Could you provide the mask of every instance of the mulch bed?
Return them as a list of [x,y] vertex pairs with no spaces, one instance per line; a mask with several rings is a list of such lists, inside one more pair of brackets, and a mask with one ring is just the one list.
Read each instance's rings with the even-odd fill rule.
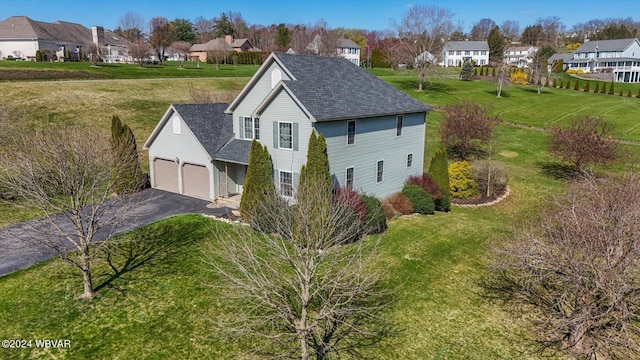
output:
[[506,188],[502,193],[492,196],[481,195],[477,197],[469,199],[460,199],[452,198],[452,204],[461,205],[481,205],[493,202],[506,193]]

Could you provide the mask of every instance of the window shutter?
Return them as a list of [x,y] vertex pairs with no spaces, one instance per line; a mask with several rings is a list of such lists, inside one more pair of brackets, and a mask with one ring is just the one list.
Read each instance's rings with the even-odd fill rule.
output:
[[273,122],[273,146],[276,150],[279,146],[277,145],[279,144],[278,127],[278,122]]
[[298,151],[298,123],[293,123],[292,130],[293,151]]
[[239,134],[238,138],[240,139],[244,139],[244,118],[245,117],[241,116],[239,118]]
[[294,197],[297,192],[298,187],[299,183],[299,173],[295,173],[295,171],[292,176],[293,196],[294,194]]

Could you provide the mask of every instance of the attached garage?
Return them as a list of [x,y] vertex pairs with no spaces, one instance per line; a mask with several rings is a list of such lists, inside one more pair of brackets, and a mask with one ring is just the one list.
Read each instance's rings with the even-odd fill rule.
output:
[[183,194],[190,196],[207,199],[211,198],[210,193],[210,182],[209,171],[205,166],[193,164],[185,163],[182,169]]
[[153,187],[156,188],[172,192],[179,192],[179,187],[178,166],[173,160],[169,160],[157,158],[153,160],[154,182]]

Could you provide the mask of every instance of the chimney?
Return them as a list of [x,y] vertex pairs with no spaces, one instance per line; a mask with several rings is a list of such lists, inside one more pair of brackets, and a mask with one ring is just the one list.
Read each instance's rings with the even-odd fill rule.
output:
[[225,40],[230,46],[233,42],[233,36],[231,35],[225,35]]
[[104,45],[105,43],[104,32],[104,28],[100,26],[93,26],[92,29],[92,33],[93,43],[97,45],[97,46]]

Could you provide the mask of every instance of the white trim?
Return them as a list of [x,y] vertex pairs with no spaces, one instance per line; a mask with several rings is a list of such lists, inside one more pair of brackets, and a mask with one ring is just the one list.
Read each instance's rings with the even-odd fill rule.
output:
[[[376,184],[379,184],[384,182],[384,159],[382,159],[376,161],[376,172],[375,170],[376,178]],[[379,166],[382,161],[382,178],[379,182],[378,180]]]
[[348,170],[351,169],[353,170],[352,177],[352,181],[351,188],[354,188],[355,178],[355,166],[349,166],[345,168],[345,187],[348,186],[349,186],[348,179]]
[[[294,179],[293,172],[291,171],[282,170],[278,170],[278,190],[281,196],[285,197],[286,198],[293,198],[294,192]],[[282,178],[282,174],[285,173],[290,175],[290,177],[291,195],[285,195],[283,191],[282,190],[282,183],[283,185]]]
[[[293,152],[294,146],[293,122],[285,121],[279,121],[277,122],[278,126],[278,149],[288,150],[292,150]],[[291,132],[290,137],[291,137],[290,141],[291,147],[289,148],[283,147],[281,141],[281,129],[280,124],[290,124],[291,126],[290,128]]]
[[[346,144],[347,146],[351,146],[356,144],[357,125],[357,121],[355,120],[348,120],[347,123],[347,139]],[[350,123],[353,122],[354,124],[353,143],[350,144],[349,141],[349,123]]]
[[[405,158],[405,164],[406,168],[412,168],[413,166],[413,153],[407,153],[407,156]],[[411,156],[411,163],[409,166],[409,156]]]
[[[400,115],[396,115],[396,122],[395,133],[395,137],[402,137],[404,128],[404,114],[398,114]],[[398,134],[398,124],[400,124],[399,131],[400,129],[400,134]]]

